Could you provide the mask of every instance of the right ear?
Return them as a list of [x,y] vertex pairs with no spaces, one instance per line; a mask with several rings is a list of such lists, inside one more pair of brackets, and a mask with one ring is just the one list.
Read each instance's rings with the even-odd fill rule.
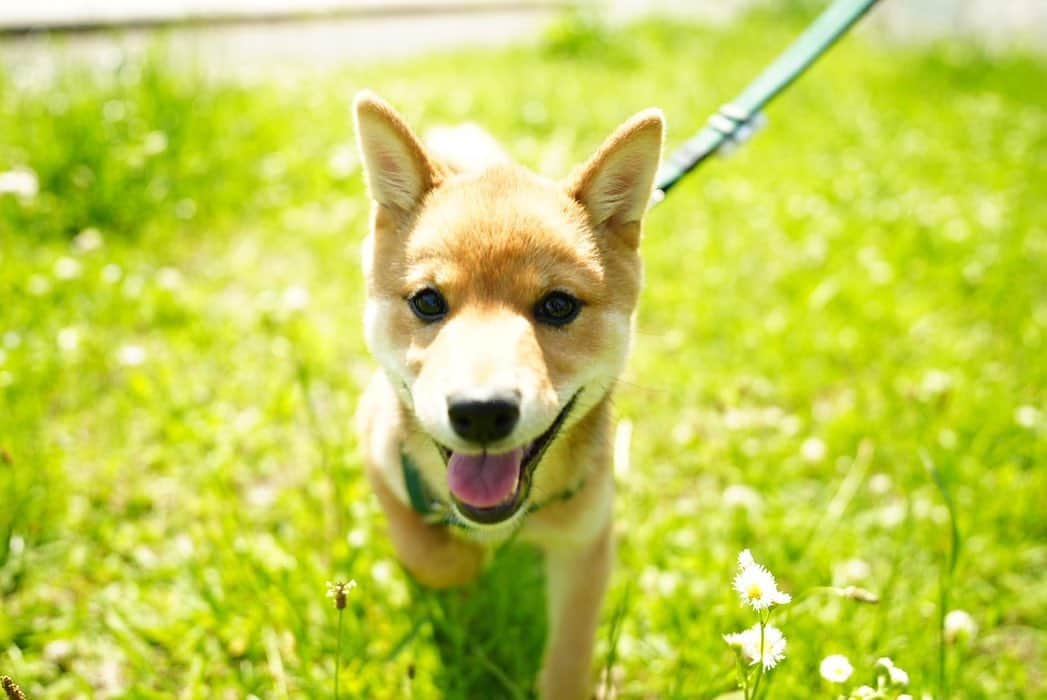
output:
[[405,211],[412,211],[425,195],[436,183],[436,168],[423,147],[401,116],[386,102],[366,89],[355,96],[354,105],[357,139],[371,198],[381,205]]
[[609,225],[613,227],[639,223],[649,205],[654,178],[659,165],[663,139],[664,117],[659,109],[648,109],[637,114],[619,126],[592,157],[572,174],[568,187],[570,194],[586,208],[594,226]]

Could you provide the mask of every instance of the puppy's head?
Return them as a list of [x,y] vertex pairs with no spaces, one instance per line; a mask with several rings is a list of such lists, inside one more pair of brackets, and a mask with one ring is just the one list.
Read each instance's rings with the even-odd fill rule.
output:
[[586,163],[561,184],[538,176],[505,161],[478,172],[456,172],[430,154],[392,107],[369,93],[361,93],[355,103],[357,134],[374,208],[371,233],[363,249],[367,293],[365,340],[423,429],[434,440],[447,460],[447,487],[460,515],[475,523],[502,523],[524,511],[542,454],[556,438],[603,398],[624,366],[642,273],[637,248],[662,144],[663,118],[658,110],[643,111],[621,125]]

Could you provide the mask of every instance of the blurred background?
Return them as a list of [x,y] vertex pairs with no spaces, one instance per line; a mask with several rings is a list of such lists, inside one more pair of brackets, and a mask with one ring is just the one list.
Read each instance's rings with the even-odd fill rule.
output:
[[[13,675],[31,698],[330,698],[339,657],[343,697],[530,698],[543,638],[541,569],[534,551],[507,547],[475,587],[439,594],[418,589],[396,564],[375,502],[362,478],[351,417],[373,366],[359,333],[363,297],[357,255],[369,214],[349,117],[354,91],[369,86],[390,100],[419,129],[468,120],[483,124],[524,164],[552,177],[565,175],[629,114],[655,104],[668,114],[670,152],[751,80],[829,3],[813,0],[682,2],[436,1],[46,0],[0,5],[0,673]],[[605,609],[594,670],[601,698],[715,698],[734,691],[734,658],[721,636],[752,624],[730,587],[738,551],[750,547],[796,601],[775,619],[788,639],[787,658],[767,676],[767,697],[837,697],[878,681],[876,659],[887,656],[908,672],[908,684],[885,687],[880,697],[1032,698],[1047,694],[1047,516],[1047,275],[1047,3],[1037,0],[886,0],[768,110],[769,125],[733,157],[706,162],[649,215],[643,245],[647,272],[633,360],[616,394],[615,462],[619,563]],[[355,578],[341,634],[324,583]],[[855,670],[844,684],[820,676],[820,660],[846,654]],[[850,585],[876,592],[879,604],[861,604],[832,593]]]

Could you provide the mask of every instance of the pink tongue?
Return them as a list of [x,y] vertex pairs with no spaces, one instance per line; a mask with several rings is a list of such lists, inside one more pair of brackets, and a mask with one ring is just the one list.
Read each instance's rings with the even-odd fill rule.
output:
[[468,505],[479,508],[489,508],[506,502],[513,495],[518,481],[523,454],[523,448],[518,448],[509,452],[501,454],[486,453],[475,455],[452,453],[448,463],[448,483],[451,491],[457,499]]

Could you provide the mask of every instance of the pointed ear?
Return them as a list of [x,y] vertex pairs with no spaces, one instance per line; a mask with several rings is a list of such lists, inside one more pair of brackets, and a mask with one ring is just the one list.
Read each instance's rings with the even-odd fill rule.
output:
[[591,158],[574,172],[568,181],[568,193],[586,208],[594,227],[605,225],[616,227],[639,222],[646,210],[652,192],[653,182],[660,160],[665,118],[660,110],[652,108],[638,113],[618,127]]
[[381,205],[407,211],[412,210],[436,183],[436,168],[423,147],[401,116],[386,102],[370,91],[361,91],[355,97],[354,106],[357,140],[371,197]]

